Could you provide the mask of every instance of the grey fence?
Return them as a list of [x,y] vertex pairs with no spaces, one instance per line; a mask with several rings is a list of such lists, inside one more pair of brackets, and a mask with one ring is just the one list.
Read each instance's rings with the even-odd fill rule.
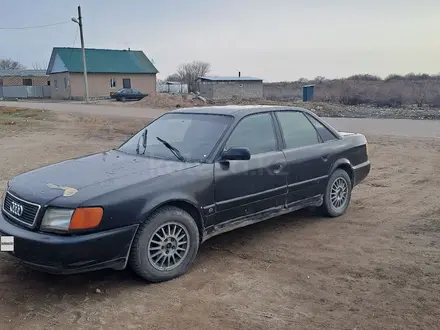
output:
[[166,93],[183,94],[187,94],[188,92],[188,85],[186,84],[179,84],[173,83],[175,84],[157,84],[157,86],[156,91],[162,93]]
[[11,98],[51,98],[51,93],[50,86],[9,86],[5,87],[0,87],[0,98],[8,99]]

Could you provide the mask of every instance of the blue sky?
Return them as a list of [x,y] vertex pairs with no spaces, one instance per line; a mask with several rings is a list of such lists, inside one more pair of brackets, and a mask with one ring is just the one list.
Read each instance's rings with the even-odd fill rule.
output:
[[[82,6],[86,47],[143,50],[148,57],[152,59],[160,72],[159,78],[163,78],[172,73],[179,64],[194,60],[202,60],[211,63],[212,75],[235,75],[239,70],[244,75],[260,77],[268,81],[290,81],[301,77],[312,78],[316,76],[341,77],[359,73],[367,73],[385,76],[391,73],[425,72],[440,73],[440,18],[440,0],[350,0],[289,0],[187,0],[183,1],[173,0],[162,1],[146,0],[84,0],[80,3],[69,0],[21,0],[17,1],[5,1],[0,15],[0,58],[12,58],[31,68],[33,62],[48,62],[52,47],[61,46],[72,47],[78,26],[72,22],[52,27],[21,30],[5,30],[1,28],[40,25],[70,20],[70,16],[76,16],[78,4]],[[78,35],[75,46],[79,47],[80,43]]]

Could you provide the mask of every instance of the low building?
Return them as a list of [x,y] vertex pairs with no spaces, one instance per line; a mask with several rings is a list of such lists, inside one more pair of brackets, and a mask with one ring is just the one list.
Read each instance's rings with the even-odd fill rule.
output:
[[46,70],[0,70],[0,99],[9,99],[40,98],[50,98],[50,82],[49,77],[46,73]]
[[234,98],[247,99],[258,99],[263,97],[263,80],[259,78],[238,76],[238,77],[205,76],[204,76],[198,78],[197,81],[198,90],[201,96],[211,100],[225,100]]
[[[152,95],[156,94],[156,74],[159,72],[142,51],[101,49],[85,49],[87,70],[89,97],[94,98],[98,98],[109,97],[110,92],[118,90],[121,88],[136,88],[142,92]],[[47,72],[50,77],[51,93],[53,99],[82,99],[85,93],[83,69],[82,52],[80,48],[61,48],[55,47],[52,52]]]
[[0,86],[8,87],[13,86],[44,86],[49,84],[49,77],[46,73],[46,70],[0,70]]

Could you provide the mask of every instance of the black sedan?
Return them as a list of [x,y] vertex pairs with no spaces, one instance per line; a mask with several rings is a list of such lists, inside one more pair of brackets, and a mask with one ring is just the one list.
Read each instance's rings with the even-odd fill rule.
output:
[[139,100],[149,95],[150,94],[140,92],[139,90],[132,88],[122,88],[115,92],[111,92],[110,95],[111,98],[116,100],[125,102],[127,100]]
[[266,106],[227,106],[179,109],[171,111],[152,122],[117,148],[109,151],[61,162],[16,176],[7,185],[0,217],[0,234],[6,237],[8,253],[30,267],[53,273],[69,274],[104,268],[123,269],[128,265],[142,278],[154,282],[169,280],[185,273],[196,257],[200,244],[215,235],[311,206],[331,218],[343,215],[349,205],[353,188],[371,172],[366,138],[360,134],[338,132],[310,111],[301,108]]

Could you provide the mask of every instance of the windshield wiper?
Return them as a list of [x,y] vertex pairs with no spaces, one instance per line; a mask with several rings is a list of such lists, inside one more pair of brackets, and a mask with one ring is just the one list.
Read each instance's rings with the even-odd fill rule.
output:
[[145,129],[143,134],[140,136],[137,144],[136,153],[139,154],[140,145],[140,141],[142,138],[142,145],[144,149],[144,150],[142,154],[145,154],[147,143],[147,135],[148,131],[149,130]]
[[171,144],[164,140],[159,137],[156,137],[159,141],[165,145],[180,161],[185,162],[186,162],[185,158],[182,155],[179,150],[171,145]]

